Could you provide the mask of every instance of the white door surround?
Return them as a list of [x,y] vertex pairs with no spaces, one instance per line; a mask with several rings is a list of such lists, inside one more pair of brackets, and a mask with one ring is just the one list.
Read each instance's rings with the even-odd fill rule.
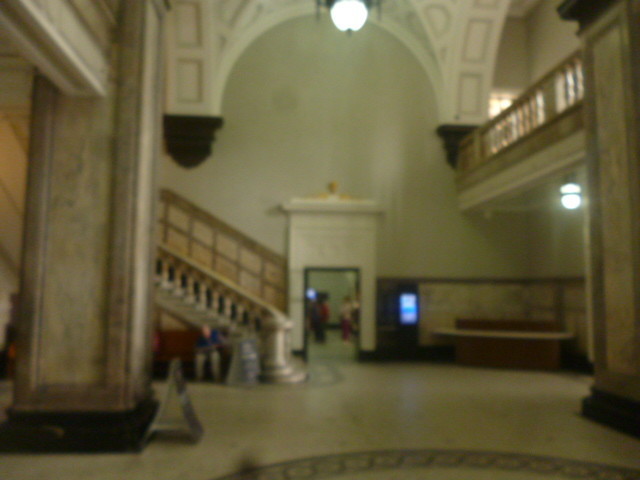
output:
[[280,207],[288,214],[289,299],[289,314],[294,322],[292,337],[292,346],[295,351],[303,350],[304,344],[304,274],[306,268],[357,268],[360,272],[360,281],[361,307],[359,349],[363,351],[373,351],[376,345],[375,327],[376,238],[377,224],[381,210],[377,204],[369,200],[348,200],[330,196],[325,199],[293,199]]

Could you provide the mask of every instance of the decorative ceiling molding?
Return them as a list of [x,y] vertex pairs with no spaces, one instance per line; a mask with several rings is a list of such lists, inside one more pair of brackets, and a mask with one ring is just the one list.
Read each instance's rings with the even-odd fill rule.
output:
[[[504,21],[510,5],[510,0],[395,0],[383,2],[381,21],[373,14],[368,21],[386,30],[403,43],[420,63],[431,83],[439,103],[439,122],[443,124],[477,124],[485,120],[486,116],[483,99],[488,98],[494,71],[495,59]],[[191,35],[202,29],[202,43],[190,50],[174,44],[169,54],[169,90],[168,113],[223,116],[222,105],[226,84],[234,66],[249,46],[267,31],[288,20],[316,14],[315,2],[310,0],[174,0],[174,36],[171,41],[176,43],[175,28],[185,29]],[[191,20],[179,19],[181,8],[198,6],[200,13],[191,15]]]
[[[213,82],[216,86],[216,94],[213,104],[213,113],[221,116],[222,104],[226,82],[236,62],[253,42],[269,30],[286,21],[303,16],[316,15],[315,3],[311,1],[301,2],[297,0],[243,0],[244,10],[235,10],[236,25],[225,24],[230,33],[225,39],[225,46],[216,69],[217,73]],[[386,30],[402,42],[412,53],[429,77],[434,88],[438,92],[443,82],[440,65],[429,34],[424,28],[424,24],[417,14],[410,0],[395,0],[394,2],[384,3],[381,20],[372,15],[368,21]],[[232,6],[227,3],[227,9]]]
[[444,69],[446,80],[443,94],[447,101],[447,108],[440,117],[441,123],[454,124],[481,124],[486,120],[487,114],[486,104],[488,99],[494,72],[496,57],[503,26],[510,3],[509,0],[459,0],[452,31],[449,38],[448,53]]
[[515,18],[523,18],[529,15],[533,9],[539,5],[542,0],[511,0],[511,4],[508,11],[508,16]]
[[104,96],[107,90],[110,70],[108,53],[104,51],[101,44],[82,18],[78,16],[75,6],[67,0],[46,1],[7,0],[0,2],[0,26],[11,40],[17,51],[41,70],[66,94],[78,96]]

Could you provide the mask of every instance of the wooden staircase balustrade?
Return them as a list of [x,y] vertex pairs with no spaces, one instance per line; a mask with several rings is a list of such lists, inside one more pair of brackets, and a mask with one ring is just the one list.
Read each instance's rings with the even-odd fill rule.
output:
[[584,93],[583,71],[581,53],[577,52],[561,63],[516,99],[511,106],[497,116],[475,130],[461,141],[457,163],[457,176],[462,176],[490,162],[496,155],[535,132],[539,128],[550,123],[573,107],[581,106]]
[[[249,237],[213,216],[172,191],[164,189],[160,193],[159,226],[160,244],[167,246],[206,269],[213,270],[280,311],[286,312],[288,306],[287,295],[287,263],[285,258],[260,245]],[[180,285],[176,288],[192,288],[187,285]]]
[[159,306],[183,318],[195,326],[206,325],[230,327],[231,331],[237,334],[250,334],[254,331],[260,339],[261,353],[262,381],[269,383],[291,383],[305,381],[306,374],[295,369],[292,364],[290,338],[293,322],[281,311],[214,270],[203,266],[169,247],[160,245],[158,249],[156,276],[156,283],[161,291],[169,292],[173,298],[180,300],[177,307],[183,312],[173,310],[165,304]]

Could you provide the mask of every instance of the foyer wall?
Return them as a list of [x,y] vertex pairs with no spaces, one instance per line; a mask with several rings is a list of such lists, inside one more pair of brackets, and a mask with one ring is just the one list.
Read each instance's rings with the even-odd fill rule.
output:
[[580,43],[577,33],[578,27],[577,22],[570,22],[561,20],[556,9],[561,2],[557,1],[543,0],[533,9],[527,18],[527,37],[528,41],[526,58],[529,58],[530,83],[537,81],[546,73],[574,52],[580,48]]
[[504,25],[502,36],[498,51],[493,82],[493,90],[518,94],[527,88],[530,84],[530,77],[529,66],[526,55],[527,47],[527,24],[525,20],[520,18],[507,18]]
[[532,213],[529,243],[530,253],[530,268],[531,276],[539,278],[558,277],[581,277],[585,276],[584,208],[573,210],[566,210],[558,205],[559,199],[555,204],[551,204],[550,208]]
[[526,229],[526,219],[519,215],[467,216],[458,212],[453,172],[446,162],[441,141],[434,132],[437,127],[436,96],[418,62],[402,44],[380,27],[369,25],[351,37],[337,31],[327,18],[304,17],[286,22],[262,35],[241,57],[229,78],[223,108],[226,125],[218,135],[213,157],[196,169],[186,170],[165,158],[162,179],[163,186],[174,190],[278,252],[285,253],[286,218],[277,206],[291,198],[321,193],[331,179],[339,182],[341,192],[378,201],[386,212],[382,219],[378,250],[378,274],[382,276],[499,277],[525,276],[527,261],[521,235]]

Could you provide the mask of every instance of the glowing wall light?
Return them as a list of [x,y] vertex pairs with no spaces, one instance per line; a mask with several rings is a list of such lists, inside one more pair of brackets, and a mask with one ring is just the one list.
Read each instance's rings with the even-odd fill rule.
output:
[[582,204],[581,186],[574,182],[568,182],[563,185],[560,189],[561,197],[561,202],[564,208],[571,210],[576,209]]

